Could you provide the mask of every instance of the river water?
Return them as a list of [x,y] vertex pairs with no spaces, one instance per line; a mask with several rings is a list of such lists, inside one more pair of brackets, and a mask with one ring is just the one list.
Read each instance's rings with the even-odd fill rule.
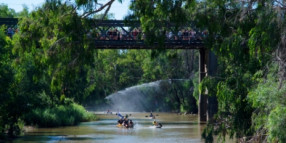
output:
[[116,115],[108,115],[101,112],[97,112],[98,116],[100,117],[100,121],[88,122],[84,122],[77,126],[54,128],[36,128],[26,127],[26,131],[25,135],[13,141],[14,143],[33,142],[53,143],[60,142],[69,142],[88,143],[92,142],[115,143],[144,143],[148,142],[159,143],[183,143],[187,142],[194,143],[201,143],[205,142],[201,138],[201,134],[203,129],[205,125],[203,123],[202,125],[198,123],[198,115],[180,115],[173,113],[153,113],[153,115],[156,115],[156,121],[163,124],[163,128],[154,128],[152,125],[153,119],[148,118],[149,113],[121,113],[124,115],[128,114],[130,119],[132,119],[136,126],[132,129],[118,128],[116,126],[118,118]]

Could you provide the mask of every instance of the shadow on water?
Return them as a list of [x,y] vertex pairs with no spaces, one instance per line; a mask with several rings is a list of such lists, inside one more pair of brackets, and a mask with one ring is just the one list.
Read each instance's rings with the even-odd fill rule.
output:
[[112,139],[108,137],[96,137],[80,136],[69,136],[65,135],[51,136],[34,135],[28,135],[30,136],[26,136],[18,138],[17,140],[21,140],[22,143],[22,141],[25,142],[45,142],[62,141],[89,141],[93,140],[94,141],[99,140],[103,140]]

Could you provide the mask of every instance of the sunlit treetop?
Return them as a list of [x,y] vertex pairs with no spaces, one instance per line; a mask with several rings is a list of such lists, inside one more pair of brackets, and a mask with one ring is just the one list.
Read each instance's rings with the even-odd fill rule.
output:
[[16,14],[15,10],[8,8],[8,6],[4,4],[1,4],[0,7],[0,17],[3,18],[11,18],[15,16]]

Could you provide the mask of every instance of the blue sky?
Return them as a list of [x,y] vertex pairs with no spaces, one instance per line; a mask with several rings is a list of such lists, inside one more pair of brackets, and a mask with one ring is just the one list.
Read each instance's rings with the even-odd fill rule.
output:
[[[33,10],[33,9],[42,5],[45,1],[46,0],[0,0],[0,4],[7,4],[9,8],[15,9],[16,12],[18,12],[22,10],[23,9],[23,5],[27,5],[29,8],[29,10]],[[128,8],[130,1],[131,0],[123,0],[123,2],[122,4],[116,1],[117,2],[114,2],[110,10],[110,13],[114,13],[115,19],[123,19],[123,18],[128,12]],[[108,1],[109,0],[97,0],[101,3],[104,3]]]

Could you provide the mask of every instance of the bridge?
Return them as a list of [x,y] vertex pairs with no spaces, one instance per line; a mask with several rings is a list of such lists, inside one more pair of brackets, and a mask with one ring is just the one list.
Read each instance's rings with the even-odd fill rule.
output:
[[[199,70],[200,74],[199,81],[201,82],[205,76],[211,76],[215,75],[216,71],[217,64],[217,60],[214,54],[204,47],[203,40],[207,35],[206,31],[201,31],[189,25],[177,27],[173,24],[167,24],[168,31],[162,31],[163,42],[159,44],[158,42],[151,44],[146,43],[146,35],[141,31],[140,22],[128,22],[121,20],[90,20],[90,23],[93,28],[86,32],[87,36],[91,41],[96,49],[155,49],[161,47],[164,49],[196,49],[200,51]],[[217,102],[216,97],[208,97],[207,94],[209,93],[201,93],[199,97],[199,120],[205,122],[203,121],[211,120],[213,116],[217,111]],[[18,19],[12,18],[0,18],[0,25],[5,25],[9,28],[13,27],[13,28],[17,27]],[[9,34],[9,31],[6,32]]]
[[18,21],[18,19],[14,18],[0,18],[0,25],[5,25],[9,27],[9,26],[13,26],[17,25]]
[[[89,20],[93,28],[89,31],[86,32],[88,36],[97,48],[106,49],[155,49],[153,48],[160,45],[166,49],[203,49],[203,38],[207,35],[201,31],[197,29],[191,27],[191,25],[187,25],[176,28],[175,29],[175,25],[168,24],[169,31],[162,31],[162,35],[165,36],[161,44],[156,43],[156,42],[151,45],[145,42],[146,36],[141,30],[139,22],[128,22],[121,20]],[[11,27],[15,28],[18,22],[18,19],[12,18],[0,18],[0,25],[5,25],[9,28]]]

